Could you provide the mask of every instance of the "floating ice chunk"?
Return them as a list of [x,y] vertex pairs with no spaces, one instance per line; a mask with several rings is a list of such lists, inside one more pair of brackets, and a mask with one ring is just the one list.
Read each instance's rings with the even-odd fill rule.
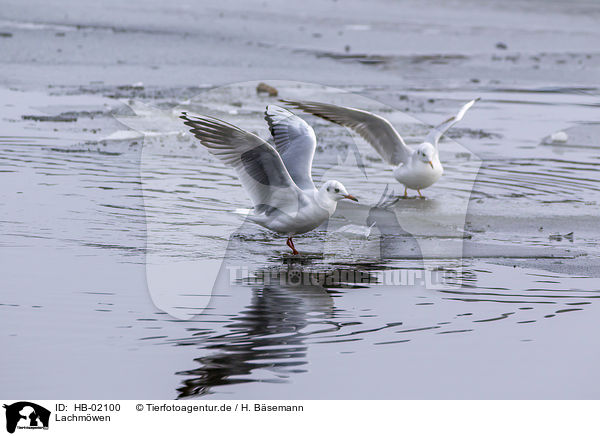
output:
[[246,208],[238,208],[233,211],[234,214],[242,216],[246,216],[252,213],[252,209]]
[[105,140],[112,141],[117,141],[137,139],[143,138],[144,134],[142,132],[131,130],[120,130],[115,132],[114,132],[104,138]]
[[558,131],[551,134],[550,138],[552,143],[566,143],[568,139],[568,136],[566,132],[562,131]]

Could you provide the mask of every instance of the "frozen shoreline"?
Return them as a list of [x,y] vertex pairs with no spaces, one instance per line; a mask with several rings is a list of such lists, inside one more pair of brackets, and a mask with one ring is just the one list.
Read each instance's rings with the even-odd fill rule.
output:
[[114,0],[102,3],[66,1],[51,6],[39,0],[24,2],[7,0],[0,15],[0,30],[9,37],[0,38],[3,56],[0,84],[24,89],[53,87],[54,91],[83,92],[104,86],[130,85],[141,82],[147,86],[165,88],[216,85],[249,80],[287,79],[341,86],[355,85],[371,87],[392,86],[398,90],[407,88],[476,90],[490,88],[596,87],[600,65],[598,19],[600,12],[598,6],[588,2],[511,1],[504,4],[467,0],[450,4],[440,1],[413,1],[400,4],[384,1],[370,2],[368,9],[358,0],[322,3],[315,0],[282,8],[278,2],[260,1],[241,2],[229,1],[219,2],[219,8],[182,2],[167,5],[158,0],[124,4]]

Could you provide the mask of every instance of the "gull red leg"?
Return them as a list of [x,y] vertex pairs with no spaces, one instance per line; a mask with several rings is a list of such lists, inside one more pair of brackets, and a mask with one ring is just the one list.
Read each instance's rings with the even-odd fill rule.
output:
[[299,253],[295,248],[293,241],[291,237],[290,236],[287,240],[286,244],[292,249],[294,255],[298,255]]

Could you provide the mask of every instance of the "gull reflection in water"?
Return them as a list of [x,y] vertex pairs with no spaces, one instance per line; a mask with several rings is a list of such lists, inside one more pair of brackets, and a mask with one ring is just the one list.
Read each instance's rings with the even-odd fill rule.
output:
[[362,282],[372,279],[365,271],[336,269],[325,272],[309,272],[303,267],[292,263],[282,270],[257,273],[251,280],[251,302],[238,314],[234,315],[219,333],[200,336],[199,345],[211,354],[195,359],[197,368],[176,373],[186,377],[178,390],[180,398],[209,394],[211,387],[260,381],[274,383],[286,382],[290,375],[308,371],[303,367],[308,363],[306,338],[319,334],[338,331],[345,323],[334,320],[341,315],[334,307],[333,298],[339,288],[362,285],[343,282],[344,278],[355,280],[358,276]]

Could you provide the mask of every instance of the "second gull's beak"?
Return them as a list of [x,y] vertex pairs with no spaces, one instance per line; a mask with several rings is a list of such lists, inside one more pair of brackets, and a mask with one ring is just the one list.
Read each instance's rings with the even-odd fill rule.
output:
[[357,198],[352,195],[348,195],[344,196],[344,198],[355,201],[356,202],[358,202]]
[[428,161],[428,162],[432,168],[433,170],[434,166],[433,164],[432,161]]

